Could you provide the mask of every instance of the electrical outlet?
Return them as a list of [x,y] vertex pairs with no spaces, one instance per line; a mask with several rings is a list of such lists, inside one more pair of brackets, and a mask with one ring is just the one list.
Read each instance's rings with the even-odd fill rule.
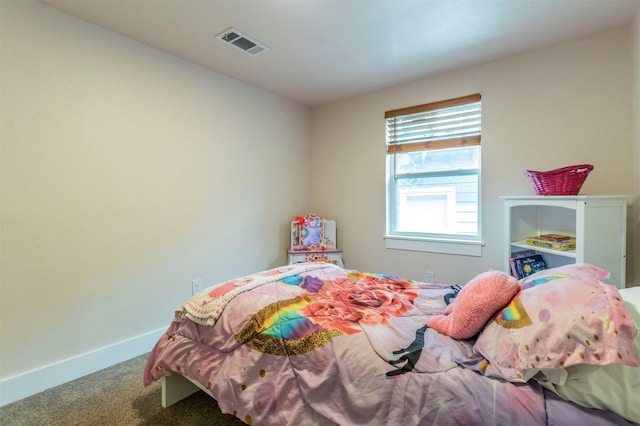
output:
[[193,280],[192,281],[192,294],[194,295],[198,293],[202,290],[202,279],[195,279]]
[[425,282],[428,283],[434,283],[435,281],[435,272],[431,271],[426,271],[426,278]]

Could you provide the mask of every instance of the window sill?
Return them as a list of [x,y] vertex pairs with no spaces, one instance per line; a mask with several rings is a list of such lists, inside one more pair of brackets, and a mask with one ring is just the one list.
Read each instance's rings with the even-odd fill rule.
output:
[[482,255],[482,247],[484,243],[478,240],[471,241],[467,240],[458,240],[412,237],[404,237],[385,235],[385,248],[390,249],[416,251],[468,256],[474,256],[478,257]]

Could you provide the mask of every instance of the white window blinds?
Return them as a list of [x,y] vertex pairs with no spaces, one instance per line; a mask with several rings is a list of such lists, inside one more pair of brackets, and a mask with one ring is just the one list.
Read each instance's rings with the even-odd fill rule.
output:
[[387,139],[387,153],[391,154],[480,145],[481,123],[481,98],[480,93],[468,96],[405,108],[385,112]]

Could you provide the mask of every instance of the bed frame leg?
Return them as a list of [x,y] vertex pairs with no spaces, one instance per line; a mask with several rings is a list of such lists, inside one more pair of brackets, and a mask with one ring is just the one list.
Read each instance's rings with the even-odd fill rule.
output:
[[200,390],[200,388],[184,377],[178,374],[172,374],[161,378],[162,386],[162,406],[166,408],[187,397]]

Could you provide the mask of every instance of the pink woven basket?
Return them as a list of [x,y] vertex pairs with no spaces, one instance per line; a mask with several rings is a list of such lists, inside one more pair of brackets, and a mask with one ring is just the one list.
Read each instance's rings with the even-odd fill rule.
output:
[[594,166],[587,164],[574,165],[543,172],[527,170],[523,173],[529,177],[537,195],[578,195],[581,188],[589,173],[593,170]]

